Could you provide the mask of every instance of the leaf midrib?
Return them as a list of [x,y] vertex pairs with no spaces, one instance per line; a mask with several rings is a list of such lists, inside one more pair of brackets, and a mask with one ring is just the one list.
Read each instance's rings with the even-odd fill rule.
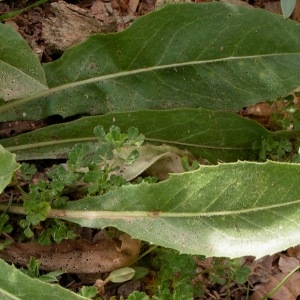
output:
[[[198,212],[194,213],[176,212],[171,212],[153,211],[155,212],[147,211],[94,211],[75,211],[69,210],[65,211],[65,217],[69,218],[82,219],[125,219],[146,218],[144,217],[153,218],[180,218],[203,217],[210,217],[229,216],[246,214],[253,213],[261,211],[269,211],[272,209],[276,209],[281,208],[300,203],[300,198],[299,200],[291,201],[284,203],[276,204],[253,208],[244,209],[240,210],[224,211],[216,212]],[[55,215],[55,210],[51,211]]]
[[[67,210],[52,209],[47,216],[47,218],[57,218],[84,219],[95,220],[100,219],[123,220],[134,220],[140,218],[148,218],[152,219],[157,218],[188,218],[197,217],[197,218],[233,216],[254,213],[261,211],[269,211],[272,209],[277,209],[289,206],[291,205],[300,204],[300,198],[299,200],[291,201],[284,203],[269,205],[260,207],[250,208],[239,210],[226,211],[212,212],[193,212],[189,213],[183,212],[173,212],[151,211],[117,211],[77,210],[73,210],[70,208]],[[23,207],[17,206],[11,206],[8,210],[6,205],[0,205],[0,211],[7,209],[8,212],[20,214],[25,214]]]
[[[63,144],[68,144],[88,142],[97,142],[99,139],[96,137],[86,137],[88,138],[65,139],[54,141],[54,140],[29,144],[27,144],[16,146],[6,147],[6,150],[12,152],[20,151],[28,149],[40,148],[50,146],[54,147],[52,146]],[[213,146],[209,146],[205,145],[188,143],[177,141],[166,140],[151,138],[145,138],[145,141],[157,143],[165,143],[170,145],[190,147],[201,149],[224,150],[240,151],[241,150],[250,150],[253,148],[249,147],[235,147]]]

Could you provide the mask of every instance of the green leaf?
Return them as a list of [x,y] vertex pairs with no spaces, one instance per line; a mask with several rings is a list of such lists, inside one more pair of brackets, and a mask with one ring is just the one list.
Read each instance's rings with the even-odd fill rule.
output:
[[156,184],[145,184],[124,186],[99,197],[88,197],[67,204],[64,219],[74,222],[86,227],[101,228],[108,226],[114,226],[130,234],[135,238],[142,239],[151,243],[178,250],[182,253],[235,258],[240,256],[251,255],[258,257],[281,251],[289,247],[299,244],[300,238],[300,202],[299,198],[300,190],[299,182],[300,168],[298,164],[277,163],[273,162],[261,163],[239,162],[228,164],[221,164],[217,166],[201,166],[198,170],[188,173],[172,175],[169,180]]
[[34,235],[33,231],[28,227],[26,227],[26,229],[24,231],[25,236],[28,238],[32,238]]
[[248,279],[251,272],[250,268],[248,267],[243,266],[239,266],[236,271],[235,275],[235,279],[238,284],[244,284]]
[[[0,215],[0,234],[5,233],[10,233],[13,229],[11,225],[10,224],[6,224],[9,220],[9,215],[4,212],[3,211]],[[1,242],[0,244],[0,251],[1,249]]]
[[109,277],[110,281],[115,283],[124,282],[129,280],[132,279],[135,274],[135,270],[132,268],[128,267],[124,267],[111,272],[109,275]]
[[65,273],[64,271],[53,271],[51,272],[50,272],[40,276],[38,279],[46,283],[51,283],[58,282],[58,281],[57,277]]
[[91,298],[96,296],[97,294],[97,288],[94,286],[83,286],[80,290],[80,292],[79,290],[80,295],[84,296],[90,299]]
[[21,164],[20,170],[22,174],[22,179],[28,181],[30,181],[32,178],[37,172],[37,170],[35,166],[25,162]]
[[251,159],[255,153],[251,148],[254,141],[269,137],[277,140],[282,136],[286,138],[292,137],[297,132],[289,131],[274,133],[268,131],[256,122],[240,117],[235,114],[226,112],[216,112],[203,109],[175,109],[163,111],[143,111],[108,114],[104,116],[85,117],[75,121],[51,126],[1,141],[2,145],[12,152],[17,154],[18,159],[28,159],[59,158],[65,156],[77,143],[87,143],[92,147],[98,140],[93,131],[96,126],[102,124],[107,131],[113,122],[124,132],[133,125],[144,134],[147,142],[171,145],[188,150],[196,156],[201,156],[213,162],[220,160],[226,162],[241,159]]
[[133,266],[133,268],[135,272],[134,276],[133,276],[132,280],[135,280],[136,281],[141,279],[147,275],[149,274],[149,272],[148,268],[139,266]]
[[40,299],[47,300],[59,299],[78,300],[88,299],[87,298],[77,295],[66,289],[65,289],[58,285],[52,285],[44,283],[37,279],[30,278],[14,267],[6,263],[1,259],[0,262],[0,299],[10,300],[36,300]]
[[38,60],[26,42],[16,31],[9,26],[0,23],[0,38],[1,42],[0,49],[0,98],[6,101],[14,99],[21,98],[28,96],[32,96],[47,89],[45,75],[43,70]]
[[296,0],[281,0],[280,2],[284,18],[286,18],[290,17],[296,5]]
[[222,3],[215,2],[198,5],[194,3],[170,5],[140,18],[124,31],[116,34],[94,35],[84,42],[68,50],[59,60],[43,65],[50,89],[46,91],[0,106],[0,121],[13,120],[17,118],[38,119],[57,114],[65,117],[80,114],[104,114],[111,112],[147,109],[163,109],[180,107],[237,110],[263,100],[273,100],[280,96],[284,96],[300,85],[299,73],[300,65],[300,28],[296,23],[259,9],[249,9]]
[[16,155],[11,153],[8,151],[4,149],[2,145],[0,145],[0,193],[2,193],[6,186],[11,182],[13,175],[14,174],[16,170],[20,168],[20,166],[16,161]]
[[126,299],[131,300],[147,300],[150,298],[143,292],[138,292],[136,291],[132,293],[128,296],[128,298]]

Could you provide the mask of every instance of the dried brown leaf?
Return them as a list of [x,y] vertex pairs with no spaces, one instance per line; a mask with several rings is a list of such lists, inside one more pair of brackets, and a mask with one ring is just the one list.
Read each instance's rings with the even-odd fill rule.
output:
[[282,272],[283,273],[289,273],[298,266],[299,266],[299,260],[296,258],[292,257],[288,257],[284,255],[281,255],[278,263],[279,267],[279,268]]
[[34,243],[13,243],[0,252],[0,257],[9,262],[19,265],[25,266],[28,262],[31,256],[39,260],[40,264],[40,269],[48,271],[57,270],[63,270],[72,273],[98,273],[109,272],[128,265],[134,261],[139,254],[140,248],[140,241],[132,238],[126,234],[122,234],[118,240],[112,239],[100,240],[95,243],[91,243],[86,240],[65,240],[58,244],[54,243],[50,245],[45,246]]

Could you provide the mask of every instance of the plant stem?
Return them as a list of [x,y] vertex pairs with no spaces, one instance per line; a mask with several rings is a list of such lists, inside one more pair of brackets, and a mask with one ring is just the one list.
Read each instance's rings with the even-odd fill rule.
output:
[[145,256],[156,249],[157,247],[158,249],[158,245],[155,245],[151,247],[143,253],[134,261],[129,265],[131,265],[136,262],[138,261]]
[[261,300],[266,300],[275,294],[284,283],[297,271],[300,270],[300,266],[298,266],[295,268],[284,278],[283,279],[276,287],[264,296]]

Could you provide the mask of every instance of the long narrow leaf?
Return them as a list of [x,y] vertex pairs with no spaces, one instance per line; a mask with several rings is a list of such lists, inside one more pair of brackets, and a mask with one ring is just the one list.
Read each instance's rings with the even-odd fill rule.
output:
[[300,85],[299,73],[300,65],[300,27],[295,23],[259,9],[249,9],[216,2],[203,4],[185,4],[171,5],[140,18],[125,31],[115,34],[91,36],[88,40],[69,50],[58,60],[44,65],[49,90],[0,106],[0,121],[19,119],[38,119],[57,114],[65,117],[80,114],[104,114],[110,112],[146,109],[161,109],[181,107],[236,110],[264,100],[273,100],[277,97],[284,96]]
[[202,109],[176,109],[161,111],[143,111],[120,113],[113,113],[102,116],[87,117],[67,123],[55,125],[1,141],[1,144],[9,150],[17,154],[18,159],[30,159],[59,158],[66,157],[66,155],[75,144],[82,143],[93,145],[97,140],[92,130],[98,125],[102,125],[107,131],[112,124],[119,126],[123,132],[133,126],[146,136],[146,141],[159,144],[163,143],[191,151],[196,157],[201,156],[213,162],[220,160],[226,162],[241,159],[254,159],[257,154],[252,149],[253,142],[263,138],[291,137],[297,133],[290,131],[275,133],[270,132],[255,122],[238,116],[232,113],[218,112]]
[[257,163],[238,162],[230,164],[221,164],[217,166],[202,166],[198,171],[177,175],[172,175],[169,180],[156,184],[145,184],[126,186],[99,197],[90,197],[74,202],[69,202],[64,213],[64,218],[84,226],[99,228],[107,226],[114,226],[136,237],[155,244],[176,249],[183,253],[234,257],[249,255],[259,257],[284,250],[289,247],[300,243],[300,188],[299,184],[300,168],[299,164],[288,164],[269,162],[263,164]]

